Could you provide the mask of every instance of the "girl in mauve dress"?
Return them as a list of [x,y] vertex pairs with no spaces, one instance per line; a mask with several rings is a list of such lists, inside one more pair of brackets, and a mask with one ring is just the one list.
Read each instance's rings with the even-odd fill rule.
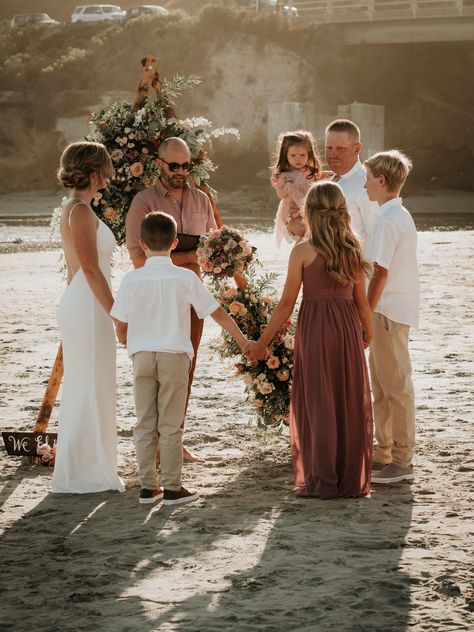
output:
[[294,352],[294,369],[290,411],[290,441],[296,491],[296,496],[321,498],[354,497],[367,495],[370,490],[372,439],[372,410],[365,351],[372,337],[371,312],[366,298],[364,277],[371,271],[370,264],[363,259],[359,242],[351,230],[350,219],[342,191],[336,183],[326,181],[312,185],[305,202],[305,220],[308,238],[294,247],[290,256],[286,281],[282,296],[258,342],[253,344],[250,353],[252,359],[265,359],[267,346],[292,313],[301,285],[303,293],[297,324]]

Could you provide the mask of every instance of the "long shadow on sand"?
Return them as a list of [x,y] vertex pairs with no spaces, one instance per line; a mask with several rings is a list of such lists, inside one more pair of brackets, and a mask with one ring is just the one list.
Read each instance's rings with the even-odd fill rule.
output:
[[[368,499],[327,501],[297,500],[288,493],[289,465],[256,460],[221,490],[197,504],[172,510],[164,507],[150,511],[136,504],[136,493],[63,496],[51,494],[6,531],[2,539],[2,568],[0,586],[2,601],[2,631],[50,630],[141,632],[174,630],[188,632],[236,631],[379,631],[402,632],[407,628],[410,580],[400,567],[400,558],[411,517],[412,497],[408,486],[384,489]],[[373,579],[375,569],[384,568],[383,581]]]

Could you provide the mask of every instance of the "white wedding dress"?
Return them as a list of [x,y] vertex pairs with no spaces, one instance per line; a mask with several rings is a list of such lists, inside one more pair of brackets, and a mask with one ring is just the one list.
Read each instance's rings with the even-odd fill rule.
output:
[[[84,493],[111,490],[124,491],[124,486],[116,471],[117,462],[116,411],[116,346],[113,322],[95,298],[83,272],[80,267],[62,295],[57,312],[57,317],[62,339],[64,362],[64,374],[60,406],[56,460],[52,480],[52,491],[58,493]],[[112,253],[116,245],[114,234],[100,219],[97,231],[97,246],[100,268],[110,284]]]

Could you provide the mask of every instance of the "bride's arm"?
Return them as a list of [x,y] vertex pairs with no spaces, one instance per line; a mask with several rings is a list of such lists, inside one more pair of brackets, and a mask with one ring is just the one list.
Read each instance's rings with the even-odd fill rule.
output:
[[71,238],[82,269],[88,283],[95,297],[108,314],[111,309],[114,301],[111,290],[108,283],[99,266],[97,247],[97,219],[88,206],[84,204],[77,204],[71,212],[69,222]]

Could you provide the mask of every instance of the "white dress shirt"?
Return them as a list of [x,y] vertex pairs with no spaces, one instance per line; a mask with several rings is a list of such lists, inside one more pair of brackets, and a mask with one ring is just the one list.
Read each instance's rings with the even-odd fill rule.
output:
[[368,197],[364,185],[366,181],[366,171],[359,158],[350,171],[340,176],[335,180],[341,188],[345,196],[353,230],[359,238],[364,256],[367,258],[370,251],[370,243],[378,216],[380,212],[380,206],[375,202],[371,202]]
[[143,267],[128,272],[123,279],[111,311],[112,316],[123,322],[128,323],[127,342],[128,355],[131,357],[139,351],[147,351],[177,353],[186,353],[192,360],[194,353],[190,335],[190,307],[194,308],[199,318],[203,319],[219,308],[219,304],[193,271],[174,265],[169,256],[152,256],[147,259]]
[[379,313],[396,322],[418,328],[419,316],[420,290],[417,259],[417,231],[411,215],[402,205],[402,198],[395,198],[380,206],[380,215],[377,221],[371,247],[370,260],[388,270],[388,275],[382,296],[374,311]]

